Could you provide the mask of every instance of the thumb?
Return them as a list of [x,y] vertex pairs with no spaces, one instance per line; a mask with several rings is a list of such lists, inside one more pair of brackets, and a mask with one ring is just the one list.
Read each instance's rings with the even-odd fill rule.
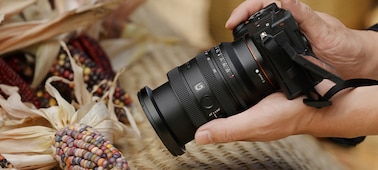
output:
[[[195,135],[195,140],[197,144],[202,144],[219,143],[223,143],[240,140],[237,136],[238,131],[232,132],[232,130],[236,128],[237,125],[232,123],[233,121],[229,120],[229,118],[224,118],[220,119],[216,119],[211,121],[200,127],[197,131]],[[237,128],[239,131],[244,128]]]
[[[264,104],[261,106],[255,106],[250,108],[245,111],[235,115],[225,118],[215,119],[201,126],[197,131],[195,135],[195,139],[198,144],[223,143],[231,142],[236,141],[242,141],[246,140],[253,141],[260,140],[264,137],[269,137],[259,134],[269,131],[269,129],[260,129],[267,126],[260,126],[263,125],[268,125],[272,122],[269,114],[264,113],[269,112],[272,107],[269,106],[269,104],[265,105]],[[287,100],[284,95],[279,93],[271,96],[277,96],[283,100]],[[255,138],[259,136],[259,139]]]

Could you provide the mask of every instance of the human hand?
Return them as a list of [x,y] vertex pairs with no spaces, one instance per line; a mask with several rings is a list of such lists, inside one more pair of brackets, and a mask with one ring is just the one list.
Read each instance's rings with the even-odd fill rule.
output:
[[[304,105],[301,98],[289,100],[285,97],[283,93],[274,93],[265,98],[256,105],[245,111],[227,118],[216,119],[209,122],[199,128],[195,136],[196,142],[200,144],[229,142],[234,141],[265,141],[276,140],[303,131],[297,128],[304,127],[300,124],[308,122],[304,119],[311,119],[307,113],[303,115],[303,111],[308,109],[308,112],[313,109]],[[299,107],[292,107],[297,106]]]
[[363,78],[378,79],[378,73],[375,71],[378,66],[378,55],[376,49],[376,43],[378,40],[378,35],[376,32],[355,30],[345,27],[345,25],[335,18],[327,14],[313,11],[308,5],[294,0],[283,0],[279,1],[269,0],[246,0],[234,10],[226,24],[226,28],[231,29],[235,28],[240,23],[248,19],[248,17],[259,10],[272,2],[276,2],[278,6],[289,10],[297,21],[302,31],[308,39],[316,56],[335,67],[341,77],[345,79],[356,78]]
[[[301,134],[309,134],[320,137],[352,137],[375,134],[378,133],[375,129],[376,114],[374,110],[378,108],[373,99],[374,93],[378,96],[377,87],[374,86],[370,87],[361,87],[353,90],[347,93],[340,93],[333,97],[333,106],[320,109],[315,108],[304,105],[301,97],[289,101],[282,93],[275,93],[268,96],[254,106],[243,112],[227,118],[212,120],[199,128],[195,136],[196,142],[200,144],[239,141],[269,141],[283,138],[290,135]],[[252,14],[272,2],[276,2],[292,12],[303,32],[308,38],[311,44],[316,55],[334,66],[344,78],[377,78],[377,75],[370,73],[378,65],[375,58],[368,54],[372,50],[369,41],[365,41],[366,36],[376,36],[376,33],[368,31],[360,31],[348,29],[336,19],[326,14],[315,12],[310,9],[307,5],[291,0],[271,1],[255,0],[246,0],[239,7],[235,9],[226,25],[227,28],[232,29],[239,23],[245,20]],[[318,86],[324,90],[329,89],[329,87],[326,83],[322,83]],[[369,59],[365,58],[373,57]]]
[[[378,86],[366,86],[340,92],[333,97],[333,105],[330,107],[320,108],[320,109],[308,106],[303,104],[303,96],[289,101],[282,93],[277,92],[268,96],[255,105],[245,111],[230,117],[217,119],[211,121],[200,127],[195,134],[195,139],[198,144],[221,143],[236,141],[270,141],[284,138],[291,135],[302,134],[309,134],[316,137],[336,137],[351,138],[360,136],[377,135],[378,131],[376,127],[378,105],[377,104],[374,96],[378,96]],[[333,83],[327,81],[323,81],[317,86],[317,90],[324,93]]]

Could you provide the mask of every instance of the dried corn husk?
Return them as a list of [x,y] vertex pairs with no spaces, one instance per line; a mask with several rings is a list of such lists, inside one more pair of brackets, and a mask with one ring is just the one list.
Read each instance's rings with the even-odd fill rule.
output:
[[[0,55],[15,50],[21,50],[26,51],[36,57],[36,61],[34,78],[31,87],[34,88],[40,84],[54,60],[59,48],[58,41],[67,39],[75,32],[84,32],[94,38],[99,38],[101,33],[105,32],[105,34],[114,33],[126,24],[127,17],[135,8],[145,0],[68,0],[64,1],[58,0],[27,0],[23,1],[3,0],[0,3],[0,43]],[[53,9],[51,3],[55,4]],[[126,52],[126,48],[121,48]],[[114,26],[113,23],[119,23]]]
[[[55,106],[43,109],[36,109],[33,105],[22,102],[20,96],[17,92],[18,88],[5,85],[0,85],[1,90],[9,97],[0,96],[0,112],[2,115],[0,118],[0,150],[5,157],[17,168],[22,169],[50,169],[57,165],[54,159],[56,152],[55,134],[67,127],[73,126],[77,124],[93,127],[97,131],[110,143],[118,143],[123,137],[137,137],[139,133],[139,129],[128,127],[117,120],[114,112],[112,103],[108,102],[108,107],[104,102],[104,98],[112,96],[113,91],[109,90],[102,98],[95,97],[86,89],[82,75],[82,68],[75,63],[71,55],[70,57],[74,73],[74,82],[58,77],[50,77],[46,82],[46,90],[57,100],[58,106]],[[75,93],[78,103],[71,104],[67,102],[51,84],[54,81],[62,81],[68,83],[74,83],[75,89]],[[131,115],[129,121],[135,125]],[[61,44],[66,48],[64,43]]]
[[[91,24],[103,18],[112,12],[122,0],[112,0],[110,1],[101,1],[93,5],[89,6],[80,7],[74,10],[67,11],[64,13],[50,20],[34,21],[27,23],[16,23],[12,24],[4,25],[0,28],[0,42],[2,42],[0,45],[0,54],[14,50],[23,48],[44,40],[46,40],[63,33],[67,33],[78,29],[83,26]],[[17,35],[16,33],[10,34],[16,30]]]
[[[23,103],[16,87],[12,87],[5,85],[0,85],[1,90],[8,96],[0,96],[0,152],[18,169],[51,169],[57,165],[56,160],[61,166],[62,161],[54,156],[57,147],[54,136],[59,131],[64,131],[65,127],[69,127],[73,125],[85,125],[94,129],[110,143],[118,144],[124,137],[135,137],[139,135],[139,131],[131,113],[124,106],[131,128],[119,122],[116,117],[114,111],[114,104],[110,102],[104,103],[105,98],[111,99],[114,92],[115,84],[101,97],[93,97],[92,93],[86,90],[82,75],[83,70],[70,57],[75,79],[71,82],[60,77],[50,77],[46,83],[46,88],[51,95],[56,98],[59,105],[39,110],[29,103]],[[15,50],[23,50],[34,55],[37,62],[32,87],[38,85],[48,70],[60,48],[60,43],[70,37],[74,32],[88,30],[83,28],[93,27],[92,35],[99,34],[101,28],[97,28],[102,19],[116,9],[118,4],[122,3],[126,4],[127,0],[69,0],[65,1],[57,0],[27,0],[23,1],[3,0],[0,4],[0,43],[0,55]],[[77,103],[67,103],[51,84],[54,80],[74,84]],[[54,11],[49,5],[50,1],[54,3]],[[118,78],[118,74],[114,81]]]
[[[104,18],[113,12],[121,3],[125,3],[129,0],[69,0],[65,1],[57,0],[27,0],[23,1],[3,0],[0,3],[0,55],[15,50],[23,50],[36,56],[36,62],[34,78],[31,87],[35,88],[45,76],[49,68],[48,66],[52,64],[59,49],[58,41],[65,40],[70,37],[71,33],[83,30],[90,32],[93,36],[97,36],[101,30],[100,24]],[[55,4],[53,9],[51,3]],[[92,29],[82,29],[90,27]]]
[[43,81],[44,77],[40,75],[45,75],[47,74],[49,70],[45,68],[51,68],[54,62],[54,57],[51,56],[57,56],[59,52],[60,46],[60,44],[58,40],[54,39],[52,40],[47,40],[40,44],[36,49],[35,56],[35,60],[38,61],[45,61],[43,62],[36,62],[35,65],[35,72],[32,84],[30,86],[33,88],[35,88]]
[[31,5],[37,1],[38,0],[21,0],[23,1],[15,0],[3,0],[1,1],[0,2],[0,15],[3,15],[4,18],[8,18],[13,15],[17,14],[25,8]]

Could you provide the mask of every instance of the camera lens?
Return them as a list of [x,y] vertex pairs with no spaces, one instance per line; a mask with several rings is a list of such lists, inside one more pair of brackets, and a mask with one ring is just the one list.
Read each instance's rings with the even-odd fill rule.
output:
[[174,155],[179,155],[184,154],[185,144],[194,139],[195,132],[200,126],[213,119],[227,117],[238,113],[245,110],[255,104],[268,95],[279,89],[279,87],[275,81],[270,68],[263,59],[259,51],[251,39],[247,37],[242,37],[232,43],[226,42],[222,43],[198,55],[186,63],[169,71],[167,75],[168,81],[159,87],[153,90],[147,87],[141,89],[138,93],[138,97],[142,107],[148,119],[166,147]]

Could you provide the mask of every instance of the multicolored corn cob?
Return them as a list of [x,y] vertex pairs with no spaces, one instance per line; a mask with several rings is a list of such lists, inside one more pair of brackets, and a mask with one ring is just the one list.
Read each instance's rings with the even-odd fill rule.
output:
[[111,142],[98,132],[98,131],[87,125],[79,124],[73,124],[75,125],[70,125],[59,131],[55,135],[55,139],[53,145],[54,151],[54,157],[59,164],[60,168],[65,169],[95,169],[99,170],[106,169],[120,169],[125,170],[129,169],[128,163],[119,150],[112,145]]

